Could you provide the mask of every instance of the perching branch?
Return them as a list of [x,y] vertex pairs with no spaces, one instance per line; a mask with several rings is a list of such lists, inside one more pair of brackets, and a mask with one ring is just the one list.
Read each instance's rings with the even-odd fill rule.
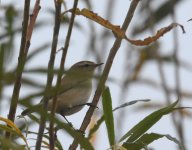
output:
[[[115,41],[112,48],[111,49],[106,63],[105,66],[104,70],[101,77],[96,91],[92,102],[92,105],[95,106],[97,105],[100,97],[104,88],[105,83],[108,77],[109,73],[110,70],[114,59],[117,52],[121,44],[122,40],[122,38],[118,37]],[[132,19],[133,15],[140,0],[132,0],[131,4],[126,17],[123,24],[121,29],[124,31],[126,31]],[[84,132],[89,124],[94,111],[94,108],[90,107],[86,114],[86,115],[81,126],[80,131]],[[72,144],[69,148],[70,150],[74,150],[76,149],[78,144],[76,140],[74,140]]]
[[[61,2],[55,2],[55,10],[56,8],[55,17],[55,21],[53,41],[55,38],[55,43],[54,41],[52,46],[55,48],[56,51],[57,47],[58,39],[60,26],[61,20],[60,13],[61,15]],[[54,119],[50,119],[53,121],[50,121],[49,136],[49,140],[50,150],[54,150],[55,145],[55,141],[54,126]],[[58,90],[56,90],[53,100],[53,106],[51,112],[51,117],[54,118],[55,116],[56,103]],[[62,76],[63,72],[61,71],[59,71],[58,74],[58,78]],[[60,85],[58,83],[59,78],[57,81],[57,83],[56,87],[59,87],[56,89],[59,89]],[[61,67],[60,70],[63,70],[64,67],[62,65],[62,69]],[[59,82],[61,82],[60,80]]]

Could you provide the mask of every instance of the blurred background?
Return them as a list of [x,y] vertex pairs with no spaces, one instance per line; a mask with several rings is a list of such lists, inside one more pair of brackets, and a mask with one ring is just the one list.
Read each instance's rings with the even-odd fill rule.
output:
[[[147,46],[134,46],[124,40],[116,56],[106,84],[108,85],[111,91],[114,108],[126,102],[143,99],[149,99],[152,101],[145,103],[140,103],[120,110],[114,113],[115,118],[116,140],[117,140],[139,121],[152,112],[176,100],[180,95],[181,101],[180,106],[192,106],[192,77],[192,52],[190,46],[190,42],[192,42],[192,22],[188,21],[192,16],[191,8],[192,1],[188,0],[142,0],[140,2],[127,33],[126,34],[129,38],[136,39],[142,39],[154,35],[158,29],[167,26],[173,22],[183,24],[187,34],[183,34],[181,30],[177,28],[167,33],[157,41]],[[47,74],[47,69],[51,47],[54,21],[54,1],[41,0],[41,8],[33,34],[29,51],[23,75],[22,84],[20,94],[20,105],[16,111],[18,116],[25,107],[21,104],[25,102],[35,104],[39,102],[42,97],[37,94],[43,90],[46,84]],[[21,37],[23,10],[24,1],[1,0],[0,5],[0,116],[7,117],[14,83]],[[66,69],[76,62],[83,60],[89,60],[100,63],[105,62],[115,39],[113,33],[109,30],[82,16],[76,16],[72,35],[65,65]],[[190,145],[192,132],[191,127],[192,112],[188,108],[172,115],[168,115],[164,117],[148,131],[164,134],[169,134],[183,142],[187,150],[192,150]],[[107,20],[116,25],[122,25],[131,1],[118,0],[80,0],[77,8],[88,8]],[[107,137],[106,126],[103,124],[92,140],[96,149],[105,149],[109,148]],[[179,149],[176,144],[163,138],[150,145],[150,148],[157,150],[164,148],[171,150]],[[70,14],[68,13],[62,19],[62,24],[59,37],[58,49],[64,45]],[[82,111],[69,117],[68,118],[76,128],[79,128],[86,112],[89,107],[85,107]],[[59,138],[63,139],[63,148],[67,149],[73,139],[66,133],[61,132]],[[96,108],[92,124],[102,115],[102,107],[100,103],[97,110]],[[72,8],[73,1],[66,0],[62,8],[62,12],[68,9]],[[29,123],[29,130],[34,131],[38,130],[38,124],[28,119]],[[56,55],[55,69],[59,68],[61,53],[59,51]],[[16,124],[21,127],[25,122],[21,119],[16,119]],[[31,1],[31,11],[35,2],[35,1]],[[97,71],[98,76],[101,73],[103,68]],[[30,145],[34,146],[34,141],[30,140]],[[96,88],[97,80],[95,80],[94,91]]]

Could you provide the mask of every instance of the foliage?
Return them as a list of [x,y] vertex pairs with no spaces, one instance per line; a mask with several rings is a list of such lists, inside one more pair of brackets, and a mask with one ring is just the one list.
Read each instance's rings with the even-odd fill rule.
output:
[[[114,23],[112,17],[116,16],[116,6],[119,2],[112,0],[106,1],[106,14],[96,11],[92,1],[79,1],[86,8],[80,8],[78,0],[74,0],[73,7],[68,4],[67,1],[55,0],[53,5],[45,9],[43,2],[36,0],[34,6],[30,5],[30,1],[26,0],[19,3],[25,4],[19,9],[13,2],[5,5],[1,0],[0,13],[0,20],[0,97],[0,149],[31,149],[32,145],[27,145],[34,140],[36,143],[35,147],[38,149],[38,141],[41,147],[49,149],[56,149],[60,150],[64,149],[65,141],[57,134],[64,130],[74,141],[69,149],[76,149],[78,143],[82,149],[94,150],[94,139],[100,140],[98,135],[103,122],[105,124],[107,133],[108,149],[130,149],[134,150],[145,149],[150,149],[150,144],[162,138],[165,138],[175,143],[182,150],[186,149],[183,122],[183,118],[192,116],[190,111],[181,105],[183,100],[192,98],[191,91],[186,91],[182,89],[180,84],[181,80],[179,68],[191,71],[192,66],[186,61],[181,60],[178,54],[178,44],[180,40],[175,35],[173,41],[175,41],[173,49],[169,54],[161,55],[162,45],[160,42],[167,34],[175,33],[176,27],[180,27],[184,34],[185,31],[184,26],[175,20],[175,7],[184,1],[178,0],[174,0],[163,2],[157,2],[160,4],[153,8],[155,2],[148,0],[143,1],[137,0],[126,2],[130,5],[126,9],[127,14],[120,14],[125,18],[123,23]],[[103,70],[99,70],[95,78],[99,80],[94,97],[90,106],[97,106],[99,102],[100,97],[102,97],[102,108],[103,112],[98,116],[93,114],[95,107],[90,107],[79,130],[75,130],[70,124],[65,123],[57,116],[52,116],[43,109],[38,107],[33,107],[34,99],[48,98],[55,92],[52,81],[56,74],[59,79],[64,72],[63,68],[68,51],[73,51],[73,40],[81,41],[74,36],[71,41],[71,35],[76,35],[76,30],[86,38],[86,44],[82,43],[78,52],[85,53],[86,60],[89,56],[99,62],[105,62],[105,66]],[[127,91],[139,83],[141,85],[147,85],[165,94],[166,106],[161,100],[159,103],[153,100],[145,99],[139,99],[132,101],[127,101]],[[127,125],[125,112],[130,106],[141,111],[155,108],[155,111],[149,114],[126,132],[122,134],[122,129]],[[178,137],[172,137],[169,133],[165,134],[153,132],[154,133],[147,133],[154,125],[158,126],[158,122],[166,115],[170,115]],[[122,40],[126,41],[126,47],[122,50],[125,54],[124,62],[122,68],[124,68],[123,73],[116,72],[114,77],[108,75],[114,66],[113,63],[120,48],[123,48]],[[142,78],[142,71],[146,65],[152,62],[157,62],[161,84],[151,78]],[[171,88],[166,81],[166,76],[163,68],[163,64],[168,64],[175,68],[174,76],[175,78],[175,87]],[[28,116],[30,120],[23,121],[20,117],[15,117],[20,109],[19,104],[35,111],[39,116],[32,114]],[[49,29],[45,32],[53,32],[52,40],[47,36],[44,43],[39,42],[38,34],[45,29]],[[113,98],[115,92],[110,93],[112,88],[111,84],[120,86],[120,97],[117,99]],[[39,63],[33,68],[29,66],[39,58],[43,61],[46,60],[47,66],[43,66]],[[157,29],[156,26],[163,22],[166,17],[171,17],[173,21],[169,21],[169,25],[163,24],[163,26]],[[9,107],[4,107],[5,102],[10,108],[8,117],[2,117]],[[40,15],[44,12],[53,18],[47,20]],[[39,130],[31,131],[31,125],[40,125]],[[87,126],[92,124],[88,135],[84,134]],[[173,94],[178,100],[171,104],[171,97]],[[43,81],[39,82],[39,77],[47,78],[47,84]],[[49,123],[53,123],[53,128],[44,128]],[[105,86],[108,80],[110,83],[110,88]],[[145,33],[145,39],[138,38]],[[148,35],[148,31],[152,32],[152,36]],[[88,50],[84,52],[80,50],[84,48]],[[14,89],[12,93],[6,89]],[[100,31],[102,32],[97,32],[96,24]],[[30,89],[29,94],[24,89]],[[112,47],[111,40],[115,40]],[[60,61],[57,57],[62,55]],[[91,123],[91,118],[96,121]],[[55,137],[50,137],[52,132]],[[132,17],[136,18],[132,23]],[[131,21],[133,27],[129,27]],[[46,56],[50,53],[50,59]],[[73,54],[74,58],[79,56]],[[139,102],[141,105],[134,105]],[[31,140],[28,136],[34,137]],[[38,75],[38,79],[33,78]],[[117,79],[118,75],[122,79]],[[178,113],[173,113],[176,109]],[[59,61],[60,67],[57,66]],[[118,101],[118,105],[114,103]]]

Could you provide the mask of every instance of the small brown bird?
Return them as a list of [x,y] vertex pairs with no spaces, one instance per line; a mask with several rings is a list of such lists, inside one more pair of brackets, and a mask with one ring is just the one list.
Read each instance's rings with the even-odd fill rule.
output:
[[[92,88],[92,81],[94,73],[95,68],[103,64],[103,63],[96,64],[96,63],[89,61],[80,61],[72,66],[67,72],[61,81],[61,88],[58,93],[57,98],[56,113],[61,114],[59,115],[66,116],[71,115],[79,111],[86,105],[89,98],[91,94]],[[21,114],[23,116],[27,115],[33,112],[33,111],[29,109],[25,109]],[[48,108],[49,112],[52,109],[53,99],[51,98],[48,103]],[[41,106],[42,104],[42,100],[41,103],[33,107]]]

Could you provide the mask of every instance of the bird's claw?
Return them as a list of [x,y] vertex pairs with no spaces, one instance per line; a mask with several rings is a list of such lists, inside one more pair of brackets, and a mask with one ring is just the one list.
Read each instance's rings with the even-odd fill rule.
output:
[[86,103],[87,106],[93,107],[99,109],[99,107],[91,103]]

